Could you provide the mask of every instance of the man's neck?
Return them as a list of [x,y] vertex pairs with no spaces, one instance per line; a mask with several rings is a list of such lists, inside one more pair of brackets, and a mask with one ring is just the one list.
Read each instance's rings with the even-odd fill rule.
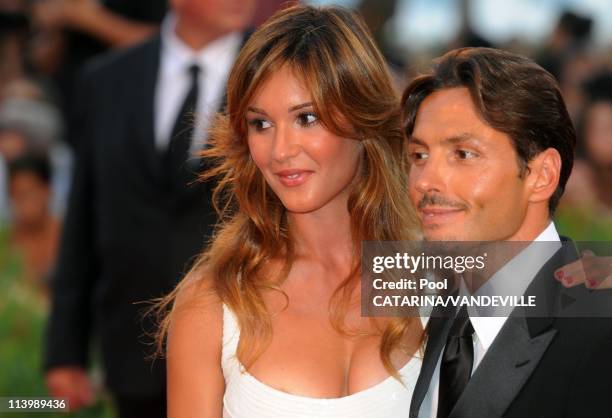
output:
[[204,30],[201,27],[194,25],[186,19],[179,18],[174,29],[176,36],[187,46],[194,51],[198,51],[204,48],[212,42],[226,34],[225,32],[210,31]]
[[549,215],[535,216],[528,214],[520,228],[511,236],[505,240],[508,241],[518,241],[529,242],[533,241],[550,225],[551,221]]
[[47,234],[52,227],[55,221],[51,216],[47,216],[34,223],[24,224],[19,224],[15,225],[12,233],[13,237],[17,240],[25,240],[38,237]]

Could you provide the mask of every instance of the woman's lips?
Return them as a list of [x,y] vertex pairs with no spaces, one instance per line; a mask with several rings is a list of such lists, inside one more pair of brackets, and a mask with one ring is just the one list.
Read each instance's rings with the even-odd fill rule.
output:
[[308,170],[294,169],[289,170],[283,170],[275,173],[281,183],[282,184],[287,187],[295,187],[300,185],[307,181],[307,180],[313,172]]

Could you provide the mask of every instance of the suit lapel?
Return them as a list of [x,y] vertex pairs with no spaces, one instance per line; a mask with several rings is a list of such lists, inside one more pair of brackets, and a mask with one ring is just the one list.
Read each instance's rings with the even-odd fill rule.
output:
[[528,324],[528,320],[520,317],[510,317],[507,321],[470,380],[467,386],[450,415],[450,418],[492,418],[501,417],[517,395],[540,361],[546,350],[555,337],[557,331],[550,328],[552,318],[538,318],[537,327],[546,329],[533,338],[530,333],[530,328],[534,327]]
[[137,153],[140,157],[134,159],[142,162],[148,176],[155,182],[159,181],[161,168],[159,162],[159,157],[155,145],[154,120],[155,93],[160,61],[161,40],[159,34],[148,41],[143,50],[143,58],[139,65],[138,71],[139,75],[130,79],[135,81],[133,107],[131,111],[133,120],[129,123],[133,130],[134,138],[127,138],[127,141],[134,144]]
[[428,336],[423,362],[412,397],[410,408],[410,418],[417,418],[422,403],[428,391],[434,371],[443,348],[445,344],[448,333],[452,324],[452,320],[448,315],[438,314],[436,317],[432,316],[429,321],[427,328]]
[[576,255],[566,242],[546,263],[538,273],[526,291],[524,295],[535,295],[539,302],[537,307],[526,311],[520,311],[518,307],[506,322],[471,378],[465,390],[459,399],[449,418],[492,418],[501,417],[516,397],[537,366],[558,331],[553,327],[555,318],[558,314],[560,286],[553,276],[554,269],[575,259]]

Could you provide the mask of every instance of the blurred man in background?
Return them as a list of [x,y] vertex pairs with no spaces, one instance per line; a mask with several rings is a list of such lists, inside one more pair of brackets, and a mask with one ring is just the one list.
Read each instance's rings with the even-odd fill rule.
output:
[[143,337],[154,325],[139,321],[144,305],[136,304],[168,293],[187,269],[189,261],[202,250],[216,220],[211,204],[211,184],[192,184],[201,165],[194,156],[203,145],[204,133],[212,116],[222,105],[228,73],[242,44],[255,7],[255,0],[171,0],[171,12],[163,22],[161,34],[131,49],[100,58],[88,65],[79,78],[69,135],[76,150],[74,179],[52,292],[52,310],[47,332],[45,364],[48,386],[52,396],[68,396],[73,410],[92,402],[94,395],[87,373],[90,357],[90,340],[95,331],[100,340],[106,383],[115,400],[120,417],[165,417],[165,366],[163,361],[146,362],[148,350]]

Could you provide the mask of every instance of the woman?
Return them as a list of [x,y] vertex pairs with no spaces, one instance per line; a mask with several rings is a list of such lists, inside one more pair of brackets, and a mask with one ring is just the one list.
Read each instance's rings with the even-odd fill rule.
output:
[[612,178],[612,73],[603,72],[595,75],[584,83],[584,93],[587,99],[583,113],[582,122],[582,139],[583,157],[576,160],[562,201],[557,216],[561,229],[575,239],[590,240],[609,240],[612,236],[612,189],[610,185]]
[[11,246],[24,257],[25,278],[39,290],[46,301],[48,276],[55,262],[57,247],[61,226],[59,220],[54,217],[49,206],[51,194],[51,166],[48,158],[45,154],[27,153],[9,162],[8,168],[8,176],[9,196],[13,217],[10,233]]
[[385,64],[361,20],[345,9],[295,6],[278,13],[254,33],[241,52],[229,78],[227,115],[218,117],[210,137],[212,147],[204,153],[219,163],[204,176],[220,180],[215,196],[219,201],[223,221],[212,243],[177,289],[161,304],[162,311],[172,303],[173,308],[162,324],[161,336],[169,329],[167,341],[169,417],[234,417],[391,417],[406,414],[421,363],[416,354],[422,343],[423,330],[419,318],[362,318],[360,314],[359,262],[362,241],[408,240],[417,238],[416,221],[406,195],[406,172],[399,108]]

